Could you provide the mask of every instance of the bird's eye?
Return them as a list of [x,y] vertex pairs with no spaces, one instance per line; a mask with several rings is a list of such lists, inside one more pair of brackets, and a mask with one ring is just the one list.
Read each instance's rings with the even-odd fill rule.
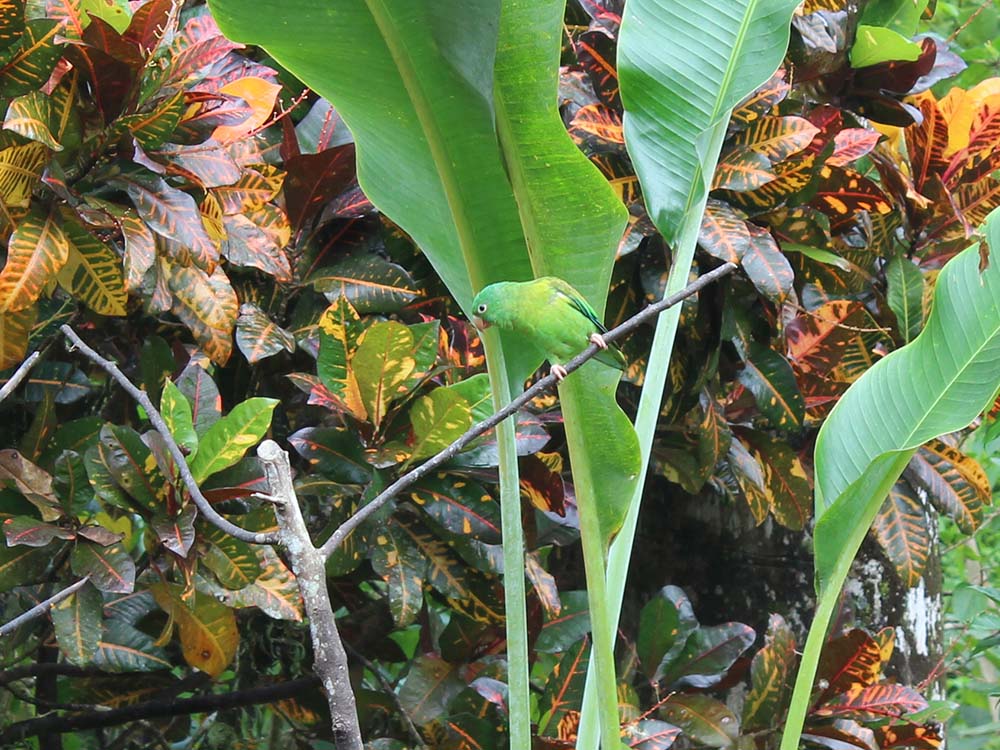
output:
[[482,314],[486,312],[487,310],[487,306],[485,303],[481,303],[477,308],[477,312],[478,314]]

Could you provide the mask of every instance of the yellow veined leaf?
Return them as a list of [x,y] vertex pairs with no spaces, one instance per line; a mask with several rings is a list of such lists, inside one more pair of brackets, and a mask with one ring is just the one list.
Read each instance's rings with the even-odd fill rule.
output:
[[29,335],[37,317],[37,306],[32,306],[16,312],[0,312],[0,369],[5,369],[18,365],[24,358],[26,354]]
[[915,491],[906,480],[900,480],[893,487],[873,523],[872,530],[877,540],[891,562],[904,585],[908,587],[916,586],[925,570],[932,542],[928,525],[928,515]]
[[379,425],[384,417],[401,384],[405,382],[415,367],[413,352],[414,341],[412,332],[404,325],[393,320],[377,323],[365,331],[359,340],[359,344],[350,365],[356,377],[363,401],[373,424]]
[[7,261],[0,275],[0,312],[15,312],[31,306],[37,301],[44,287],[66,263],[69,252],[69,245],[55,211],[43,216],[40,211],[31,211],[16,227],[9,244]]
[[766,156],[773,163],[777,163],[802,150],[813,140],[819,129],[804,118],[792,116],[784,117],[771,117],[767,116],[750,123],[734,139],[735,144]]
[[367,418],[368,413],[361,395],[354,369],[348,365],[357,345],[357,339],[361,332],[361,324],[358,314],[345,297],[338,297],[325,311],[319,320],[320,338],[320,349],[317,361],[317,372],[322,382],[340,401],[347,410],[357,418],[363,420]]
[[98,314],[121,316],[125,315],[127,298],[120,260],[112,249],[77,223],[69,221],[64,228],[71,247],[67,264],[56,274],[60,285]]
[[30,202],[31,192],[49,159],[48,150],[42,143],[30,143],[22,146],[14,146],[0,151],[0,197],[7,208],[26,208]]
[[130,211],[119,218],[119,225],[124,239],[125,251],[124,265],[125,271],[125,282],[128,290],[135,291],[140,289],[145,275],[153,265],[156,259],[156,237],[146,222]]
[[10,103],[3,124],[3,129],[17,133],[33,141],[37,141],[54,150],[60,151],[64,148],[56,139],[50,130],[49,125],[52,113],[50,99],[40,91],[34,91],[14,99]]
[[168,274],[167,282],[174,299],[171,309],[191,331],[207,355],[218,364],[225,364],[232,352],[232,333],[238,314],[238,300],[225,273],[218,266],[211,276],[195,266],[185,267],[163,264]]

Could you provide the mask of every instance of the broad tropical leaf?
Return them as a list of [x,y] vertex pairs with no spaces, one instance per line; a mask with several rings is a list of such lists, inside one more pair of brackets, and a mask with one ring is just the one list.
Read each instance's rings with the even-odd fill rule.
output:
[[120,260],[111,248],[74,221],[67,221],[63,227],[69,243],[70,250],[67,262],[56,274],[60,284],[73,296],[99,314],[121,316],[125,315],[127,298]]
[[244,455],[249,448],[257,444],[270,428],[272,412],[279,402],[275,399],[257,397],[249,399],[237,405],[229,414],[215,422],[200,439],[197,453],[189,462],[192,474],[199,483],[208,477],[237,463]]

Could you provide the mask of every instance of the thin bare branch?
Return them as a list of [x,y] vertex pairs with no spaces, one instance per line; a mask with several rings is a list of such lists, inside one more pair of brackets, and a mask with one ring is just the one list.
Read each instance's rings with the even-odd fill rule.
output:
[[40,352],[36,351],[27,357],[20,365],[8,381],[0,389],[0,403],[9,397],[27,375],[30,370],[36,363],[40,357]]
[[244,690],[221,694],[210,693],[189,698],[172,698],[144,702],[129,706],[96,712],[67,716],[55,713],[14,723],[0,732],[0,747],[8,747],[19,741],[45,733],[64,733],[119,725],[150,718],[180,716],[216,711],[274,702],[315,690],[319,681],[315,676],[310,676],[278,683],[262,685]]
[[0,627],[0,638],[10,634],[22,625],[32,620],[45,615],[52,607],[73,594],[89,581],[89,575],[64,588]]
[[182,479],[194,503],[205,519],[226,533],[242,541],[255,544],[275,544],[278,539],[276,534],[252,532],[234,524],[219,514],[204,496],[192,474],[186,458],[174,439],[160,413],[152,403],[145,391],[138,388],[128,379],[114,363],[102,356],[84,342],[72,328],[67,325],[63,325],[59,328],[78,350],[103,369],[136,401],[142,406],[153,426],[161,436],[180,473]]
[[[336,529],[319,550],[324,559],[328,558],[358,526],[390,500],[424,476],[451,459],[475,439],[515,413],[537,396],[558,383],[555,376],[550,374],[538,381],[498,412],[475,425],[447,447],[419,466],[403,475]],[[680,291],[645,308],[604,335],[605,342],[610,343],[626,335],[664,311],[693,295],[712,282],[731,273],[738,267],[734,264],[726,263],[700,277]],[[600,351],[596,344],[591,344],[564,366],[567,374],[575,371]]]

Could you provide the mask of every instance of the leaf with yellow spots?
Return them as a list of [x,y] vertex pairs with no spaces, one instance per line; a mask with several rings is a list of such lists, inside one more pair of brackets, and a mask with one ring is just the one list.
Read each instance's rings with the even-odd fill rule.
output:
[[816,703],[850,690],[875,684],[879,679],[884,665],[883,651],[878,641],[865,631],[860,629],[852,629],[846,633],[830,640],[824,648],[817,671],[817,676],[826,682],[826,686]]
[[423,478],[410,493],[410,499],[437,523],[449,532],[492,544],[500,542],[500,513],[498,504],[481,484],[453,475],[440,473],[434,476]]
[[368,415],[353,368],[349,363],[355,352],[358,338],[363,330],[358,314],[345,297],[338,297],[327,309],[320,318],[319,325],[320,348],[317,360],[317,373],[321,381],[347,412],[359,420],[365,420]]
[[398,521],[391,517],[378,531],[372,540],[369,553],[373,569],[387,582],[389,605],[396,627],[406,627],[414,622],[423,605],[423,590],[427,561],[406,533],[402,532]]
[[782,526],[795,530],[802,530],[812,515],[812,485],[800,457],[785,443],[774,439],[764,432],[745,430],[740,433],[763,472],[764,485],[770,512]]
[[272,618],[297,622],[302,621],[304,614],[303,605],[296,577],[270,546],[253,546],[253,553],[259,560],[261,572],[251,584],[236,591],[221,593],[221,600],[229,606],[237,608],[252,606],[256,607]]
[[752,393],[762,414],[776,427],[786,429],[796,429],[801,427],[804,416],[804,401],[788,361],[778,353],[756,342],[752,342],[745,358],[745,365],[738,377],[739,382]]
[[744,732],[765,729],[772,726],[783,715],[790,692],[792,678],[797,660],[794,634],[781,616],[777,614],[770,614],[764,646],[754,655],[751,665],[751,687],[744,703],[741,726]]
[[820,169],[819,178],[820,182],[812,205],[830,217],[831,229],[834,233],[854,222],[857,213],[863,211],[879,214],[888,214],[892,209],[892,204],[878,185],[855,171],[847,168],[825,165]]
[[410,460],[417,460],[431,456],[444,449],[465,432],[472,425],[472,416],[470,404],[458,393],[448,387],[439,387],[415,401],[409,411],[409,416],[414,438]]
[[710,198],[702,218],[698,239],[699,246],[713,256],[721,260],[738,264],[750,245],[750,237],[744,214],[721,201]]
[[193,603],[185,602],[183,586],[166,583],[154,583],[148,587],[160,607],[177,623],[183,655],[188,664],[214,677],[218,677],[233,660],[239,643],[239,634],[234,611],[208,594],[196,592]]
[[804,311],[787,324],[785,331],[788,358],[797,372],[824,375],[828,373],[838,364],[852,340],[856,338],[860,328],[865,326],[870,320],[861,303],[845,300],[833,300],[809,311]]
[[564,652],[559,661],[550,673],[539,701],[540,719],[538,733],[540,737],[551,737],[575,743],[577,735],[584,688],[589,661],[590,647],[589,638],[584,637]]
[[813,152],[780,162],[773,168],[776,178],[751,191],[745,192],[732,191],[726,194],[726,199],[734,205],[755,213],[781,207],[807,187],[813,179],[816,166],[817,155]]
[[167,492],[170,486],[160,470],[152,453],[137,432],[126,426],[106,424],[101,430],[99,440],[103,458],[114,481],[142,508],[153,513],[162,512],[166,509]]
[[351,370],[356,378],[362,401],[371,421],[376,427],[380,425],[392,401],[399,395],[400,387],[415,369],[414,349],[414,338],[412,332],[404,325],[395,321],[378,322],[366,330],[359,339],[358,347],[350,363]]
[[42,144],[56,151],[64,149],[55,138],[49,128],[52,112],[49,98],[40,91],[34,91],[13,99],[10,104],[3,122],[3,129],[15,132],[31,140]]
[[213,424],[201,438],[196,454],[189,461],[191,471],[196,481],[200,483],[210,476],[239,462],[249,448],[257,444],[264,436],[270,427],[272,412],[278,403],[278,399],[258,398],[249,399],[237,405],[230,413]]
[[415,522],[399,524],[401,529],[427,562],[427,581],[448,600],[450,606],[474,620],[489,624],[503,623],[504,619],[500,598],[501,594],[498,581],[489,579],[470,567],[456,555],[450,546],[432,535],[421,525]]

